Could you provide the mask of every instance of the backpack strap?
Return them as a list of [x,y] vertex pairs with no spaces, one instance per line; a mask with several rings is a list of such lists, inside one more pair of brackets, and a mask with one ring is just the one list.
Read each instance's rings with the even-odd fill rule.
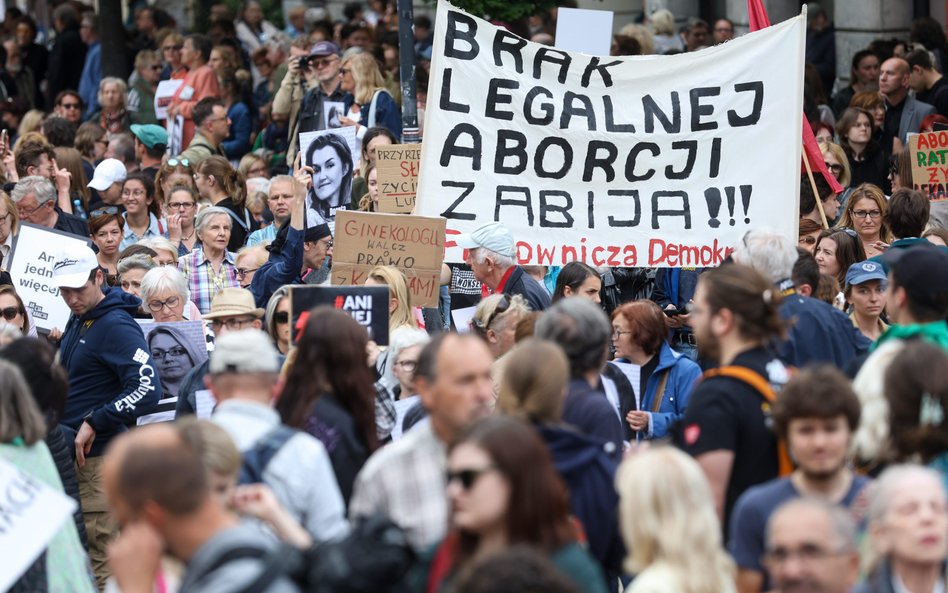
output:
[[378,89],[374,94],[371,101],[369,111],[367,123],[367,127],[371,128],[376,126],[376,120],[377,104],[379,96],[383,93],[388,94],[388,91],[383,89]]
[[229,208],[224,208],[228,213],[234,221],[235,220],[245,231],[249,231],[249,220],[246,207],[244,209],[245,220],[242,220],[238,215]]
[[292,568],[297,561],[297,557],[289,546],[280,544],[271,551],[257,547],[244,545],[231,548],[226,550],[216,557],[212,563],[204,570],[199,579],[209,576],[229,563],[237,560],[256,559],[261,560],[263,564],[263,569],[258,576],[243,587],[234,591],[234,593],[252,593],[265,590],[275,581],[282,576],[292,577],[291,572]]
[[[714,377],[728,377],[741,381],[750,386],[756,391],[772,406],[776,403],[777,395],[768,381],[758,373],[746,367],[733,365],[708,370],[703,373],[702,378],[706,379]],[[779,476],[783,477],[789,475],[794,470],[785,439],[778,437],[778,458]]]
[[266,468],[273,458],[279,451],[298,431],[285,425],[280,424],[264,435],[249,449],[243,455],[243,461],[238,480],[239,484],[263,483],[263,475]]
[[651,412],[656,413],[659,411],[663,402],[664,396],[671,372],[671,368],[667,368],[663,373],[658,385],[658,388],[654,397]]

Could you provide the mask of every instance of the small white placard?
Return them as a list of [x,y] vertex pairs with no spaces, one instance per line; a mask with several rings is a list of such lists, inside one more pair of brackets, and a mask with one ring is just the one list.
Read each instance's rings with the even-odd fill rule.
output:
[[558,11],[555,44],[558,49],[577,52],[595,56],[609,56],[611,47],[614,15],[613,11],[565,8],[560,7]]
[[466,333],[470,331],[470,323],[474,316],[476,308],[476,306],[472,306],[464,308],[452,310],[451,313],[453,321],[458,333]]
[[209,419],[216,405],[216,399],[210,390],[199,390],[195,392],[196,404],[196,417],[203,419]]
[[183,79],[167,80],[159,82],[158,86],[155,93],[154,106],[156,119],[161,120],[167,119],[167,109],[170,105],[174,95],[183,83]]

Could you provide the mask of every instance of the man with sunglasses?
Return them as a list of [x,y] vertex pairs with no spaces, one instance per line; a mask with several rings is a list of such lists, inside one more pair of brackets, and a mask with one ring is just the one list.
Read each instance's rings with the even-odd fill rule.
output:
[[321,41],[314,45],[309,56],[300,61],[300,69],[305,65],[315,71],[318,85],[307,92],[302,101],[295,133],[291,135],[291,144],[287,154],[288,163],[292,163],[296,155],[297,147],[294,143],[298,133],[326,129],[326,103],[343,103],[342,113],[347,113],[354,100],[351,94],[341,90],[339,72],[341,68],[340,50],[333,42]]
[[81,123],[83,112],[83,102],[77,91],[65,90],[60,93],[56,100],[53,112],[56,116],[62,117],[77,127]]

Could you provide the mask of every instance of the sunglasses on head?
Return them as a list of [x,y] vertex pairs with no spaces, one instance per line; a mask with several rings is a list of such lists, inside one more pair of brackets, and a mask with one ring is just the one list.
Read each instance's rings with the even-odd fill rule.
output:
[[101,207],[94,210],[90,213],[90,218],[94,218],[105,215],[114,215],[118,214],[119,210],[116,206],[104,206],[106,207]]
[[189,159],[182,159],[172,158],[167,161],[167,165],[171,167],[183,166],[184,167],[190,167]]
[[19,308],[14,306],[0,309],[0,315],[2,315],[3,319],[7,321],[11,321],[15,319],[20,313]]

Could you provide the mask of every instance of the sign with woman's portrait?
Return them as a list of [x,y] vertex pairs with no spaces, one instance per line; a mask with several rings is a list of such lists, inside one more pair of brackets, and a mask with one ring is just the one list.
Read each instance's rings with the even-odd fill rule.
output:
[[178,391],[188,373],[208,359],[207,345],[202,321],[188,321],[164,323],[156,323],[152,321],[140,321],[141,326],[154,361],[161,384],[162,392],[157,410],[153,413],[139,418],[139,425],[173,420],[178,397]]
[[326,222],[333,226],[336,210],[345,209],[351,199],[351,191],[355,168],[358,163],[360,153],[354,127],[350,126],[328,130],[306,132],[299,134],[299,146],[303,156],[302,164],[312,168],[312,186],[306,198],[307,226],[315,226]]

